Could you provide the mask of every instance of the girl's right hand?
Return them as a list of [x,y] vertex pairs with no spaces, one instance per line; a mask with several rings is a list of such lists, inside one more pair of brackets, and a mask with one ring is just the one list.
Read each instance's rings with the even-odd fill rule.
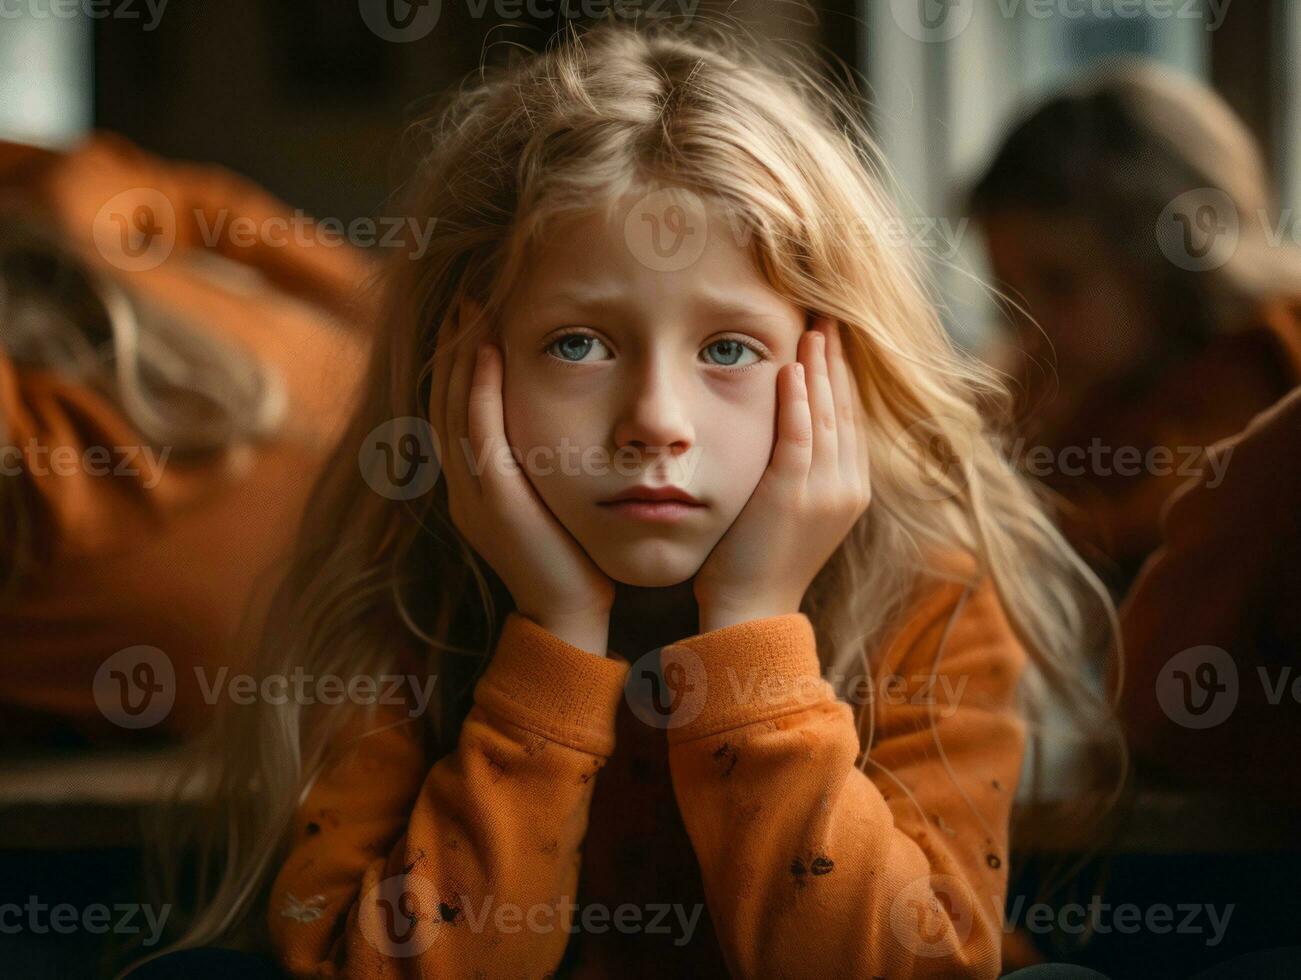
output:
[[[615,597],[615,586],[539,497],[508,446],[505,435],[502,387],[504,357],[496,345],[471,343],[464,326],[481,315],[481,308],[469,300],[459,312],[454,310],[439,335],[431,389],[430,418],[435,431],[453,525],[497,574],[512,595],[518,612],[579,647],[605,656],[610,613]],[[480,348],[485,357],[475,362]]]

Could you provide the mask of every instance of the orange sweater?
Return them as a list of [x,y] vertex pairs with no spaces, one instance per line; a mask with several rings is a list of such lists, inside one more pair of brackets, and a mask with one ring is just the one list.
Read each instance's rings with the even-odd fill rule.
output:
[[515,977],[764,976],[994,977],[999,974],[1010,814],[1026,743],[1014,696],[1026,661],[991,588],[932,581],[873,660],[875,721],[866,773],[856,767],[861,738],[848,700],[865,701],[864,685],[833,692],[822,677],[812,624],[802,612],[737,624],[684,639],[661,650],[665,674],[687,667],[666,728],[644,723],[624,695],[630,665],[571,646],[525,617],[510,612],[453,752],[433,764],[424,757],[406,713],[355,724],[297,812],[288,855],[272,886],[266,920],[281,963],[294,977]]
[[[1140,385],[1128,380],[1094,388],[1071,418],[1057,427],[1027,422],[1027,463],[1035,446],[1049,447],[1057,463],[1042,479],[1068,503],[1060,519],[1067,538],[1121,594],[1127,591],[1143,562],[1161,544],[1160,515],[1168,499],[1200,468],[1195,453],[1241,431],[1254,415],[1268,408],[1301,381],[1301,297],[1284,295],[1259,304],[1239,329],[1219,335],[1197,353],[1177,360]],[[1036,406],[1046,380],[1040,371],[1024,396],[1028,406]],[[1084,462],[1097,444],[1101,453],[1097,468]],[[1134,453],[1141,454],[1142,464],[1134,463]]]
[[[189,463],[163,457],[166,447],[144,447],[142,437],[115,403],[80,380],[14,363],[0,353],[0,464],[17,468],[21,492],[34,500],[35,535],[49,556],[0,608],[0,735],[43,736],[71,728],[88,737],[192,732],[205,720],[212,691],[222,691],[220,670],[240,671],[248,646],[235,638],[245,607],[255,615],[269,595],[314,478],[348,415],[368,348],[364,322],[348,301],[371,267],[356,247],[239,245],[225,237],[208,247],[202,230],[245,218],[259,224],[291,210],[252,183],[218,167],[162,161],[110,133],[99,133],[65,154],[0,142],[0,201],[16,200],[53,223],[88,263],[182,323],[248,349],[280,373],[291,399],[286,424],[275,439],[236,453]],[[175,213],[176,248],[157,268],[128,272],[106,261],[92,243],[96,215],[108,200],[148,192],[164,194]],[[166,663],[122,664],[121,680],[164,685],[153,715],[122,713],[119,705],[146,706],[147,686],[122,691],[96,672],[118,651],[143,646],[160,649]],[[92,465],[55,466],[56,454]],[[149,721],[145,731],[132,733],[121,724]]]

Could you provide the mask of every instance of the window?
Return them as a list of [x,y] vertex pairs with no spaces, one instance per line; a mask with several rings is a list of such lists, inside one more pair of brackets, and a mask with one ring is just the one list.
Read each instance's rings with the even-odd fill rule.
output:
[[1134,54],[1152,57],[1201,78],[1207,77],[1210,32],[1221,5],[1168,0],[871,0],[864,0],[867,12],[861,19],[876,138],[899,182],[903,206],[913,212],[917,243],[930,253],[946,308],[946,325],[961,344],[978,347],[989,334],[993,312],[982,289],[962,269],[987,277],[981,246],[959,212],[955,195],[984,165],[1017,115],[1044,95],[1109,55]]
[[72,142],[89,129],[92,118],[92,45],[91,22],[83,15],[68,16],[56,5],[32,4],[12,6],[0,12],[0,138],[56,146]]
[[1289,220],[1295,230],[1301,220],[1301,3],[1284,3],[1285,17],[1284,28],[1278,36],[1281,76],[1284,80],[1282,122],[1279,135],[1281,209],[1283,216]]

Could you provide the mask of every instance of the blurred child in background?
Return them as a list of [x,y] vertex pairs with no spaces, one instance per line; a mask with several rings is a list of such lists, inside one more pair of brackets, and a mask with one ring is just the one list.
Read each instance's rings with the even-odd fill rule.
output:
[[371,270],[366,254],[348,244],[265,234],[291,217],[288,206],[221,167],[164,162],[110,133],[98,133],[67,154],[11,143],[0,146],[0,582],[0,737],[102,739],[125,734],[189,734],[202,725],[223,675],[242,666],[249,645],[236,639],[242,625],[254,631],[319,467],[350,408],[369,342],[370,323],[361,289]]
[[1301,380],[1301,253],[1282,233],[1261,153],[1246,127],[1212,89],[1174,71],[1142,62],[1123,62],[1055,95],[1015,126],[969,193],[970,210],[984,232],[995,277],[1020,306],[1017,334],[1004,359],[1017,381],[1024,455],[1039,446],[1052,450],[1044,482],[1066,499],[1063,524],[1070,538],[1120,594],[1159,542],[1159,514],[1173,491],[1201,469],[1205,447],[1235,434]]

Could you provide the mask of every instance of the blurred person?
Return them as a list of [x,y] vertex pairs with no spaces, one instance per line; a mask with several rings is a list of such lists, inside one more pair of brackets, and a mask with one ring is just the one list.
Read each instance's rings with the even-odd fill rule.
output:
[[0,145],[0,738],[73,742],[190,734],[200,727],[248,650],[236,637],[256,626],[317,472],[351,405],[370,339],[364,287],[372,263],[351,244],[329,247],[301,238],[283,243],[260,233],[270,220],[291,217],[289,208],[250,182],[220,167],[165,161],[103,131],[65,153],[12,143]]
[[[1063,90],[1018,122],[969,192],[969,209],[984,233],[994,277],[1020,307],[1015,335],[1000,359],[1018,383],[1019,454],[1065,502],[1062,518],[1068,536],[1120,594],[1159,541],[1158,514],[1173,491],[1205,465],[1204,448],[1234,434],[1301,380],[1301,253],[1279,225],[1262,155],[1246,127],[1214,91],[1188,77],[1150,63],[1125,60]],[[1034,447],[1050,450],[1035,462]]]
[[1301,483],[1301,387],[1252,420],[1243,432],[1210,448],[1212,456],[1227,461],[1218,485],[1207,475],[1192,478],[1173,495],[1162,520],[1163,542],[1142,570],[1121,611],[1125,648],[1132,651],[1120,711],[1136,759],[1198,785],[1231,786],[1259,797],[1301,808],[1301,770],[1295,759],[1301,744]]

